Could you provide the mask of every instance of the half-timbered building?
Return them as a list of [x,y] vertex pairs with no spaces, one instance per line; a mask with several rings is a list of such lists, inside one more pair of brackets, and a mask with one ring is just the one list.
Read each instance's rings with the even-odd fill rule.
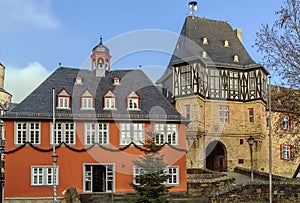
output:
[[[190,119],[190,123],[187,129],[187,168],[205,168],[217,171],[232,171],[237,166],[250,169],[251,161],[250,147],[247,141],[250,136],[254,137],[253,152],[253,164],[254,170],[269,172],[269,127],[270,121],[267,109],[268,103],[267,78],[269,73],[262,65],[255,62],[249,55],[242,42],[242,29],[233,30],[227,22],[192,16],[188,16],[185,21],[169,64],[166,70],[158,81],[157,85],[170,102],[174,104],[180,113]],[[291,177],[299,171],[297,159],[291,160],[294,156],[297,134],[287,126],[278,142],[278,133],[273,130],[274,141],[272,145],[273,153],[273,172],[278,175]],[[273,112],[272,126],[278,125],[278,123],[291,122],[284,111],[278,114],[278,107]]]

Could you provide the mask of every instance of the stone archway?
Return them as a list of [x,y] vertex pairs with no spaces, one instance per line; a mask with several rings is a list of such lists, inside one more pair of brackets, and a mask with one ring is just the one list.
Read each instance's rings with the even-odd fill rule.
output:
[[222,172],[227,171],[227,162],[226,149],[223,143],[215,140],[216,141],[211,142],[206,148],[206,152],[205,150],[206,156],[206,168],[210,170]]

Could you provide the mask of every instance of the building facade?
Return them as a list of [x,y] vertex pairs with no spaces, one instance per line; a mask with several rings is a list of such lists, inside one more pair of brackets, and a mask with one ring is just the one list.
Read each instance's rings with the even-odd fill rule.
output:
[[147,76],[140,70],[110,70],[110,53],[108,48],[104,46],[101,39],[99,44],[94,48],[91,55],[92,69],[88,70],[60,67],[15,108],[4,116],[6,127],[6,172],[5,199],[47,198],[53,195],[54,172],[52,163],[53,145],[55,144],[55,151],[58,156],[56,175],[57,191],[57,197],[63,196],[62,192],[70,186],[75,187],[79,193],[104,192],[114,193],[129,192],[134,192],[129,184],[133,182],[140,171],[135,167],[134,161],[144,155],[143,144],[150,136],[151,132],[155,132],[154,142],[162,147],[160,151],[167,166],[165,172],[171,176],[165,184],[172,187],[171,192],[186,192],[186,134],[185,125],[186,121],[178,112],[160,93]]
[[[233,30],[230,25],[226,22],[191,16],[187,16],[168,68],[156,83],[166,97],[175,105],[177,110],[191,121],[187,129],[187,168],[205,168],[217,171],[233,171],[235,167],[250,168],[251,162],[250,148],[247,141],[250,136],[254,137],[253,152],[253,162],[254,170],[269,172],[269,166],[269,129],[268,124],[269,114],[267,110],[268,94],[267,78],[270,73],[261,65],[256,63],[248,54],[242,43],[242,33],[240,29]],[[274,174],[290,177],[297,171],[299,160],[293,160],[293,164],[281,157],[282,151],[289,136],[298,136],[298,134],[292,134],[287,131],[280,143],[272,142],[274,164],[273,169]],[[276,139],[277,133],[273,132],[272,136]],[[283,163],[286,168],[280,168]],[[284,151],[288,151],[286,146]]]

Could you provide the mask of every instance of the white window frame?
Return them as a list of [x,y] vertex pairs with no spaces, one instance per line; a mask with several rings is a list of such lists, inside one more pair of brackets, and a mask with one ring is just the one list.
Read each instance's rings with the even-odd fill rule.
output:
[[289,120],[290,120],[289,116],[285,115],[283,117],[283,130],[290,130],[290,124]]
[[[31,186],[52,186],[53,184],[53,170],[54,170],[53,166],[31,166]],[[56,185],[59,185],[59,168],[60,167],[56,166]],[[39,178],[39,182],[35,182],[35,177],[37,177]],[[36,175],[34,171],[36,168],[38,171],[38,173]],[[50,169],[50,173],[49,171]],[[50,179],[50,183],[49,181]]]
[[283,145],[282,148],[282,158],[285,160],[290,160],[291,158],[291,146],[289,145]]
[[120,145],[127,145],[133,142],[138,145],[143,145],[145,140],[144,137],[144,124],[142,123],[121,123],[119,124],[120,134]]
[[70,109],[70,97],[68,96],[58,96],[58,104],[57,108],[62,109]]
[[167,166],[165,170],[165,174],[170,175],[170,176],[166,182],[165,183],[165,184],[170,185],[179,185],[179,166]]
[[220,105],[219,108],[219,119],[220,123],[229,123],[229,106],[225,105]]
[[[55,144],[57,145],[61,143],[62,142],[64,142],[69,145],[76,145],[76,123],[74,122],[55,122],[56,127],[55,132],[56,136],[55,137]],[[51,123],[51,129],[50,144],[53,145],[53,123]],[[73,124],[73,129],[68,129],[70,124]],[[58,129],[57,128],[59,124],[61,127],[62,128]],[[58,132],[60,137],[57,136],[57,134]],[[70,141],[73,140],[73,142]]]
[[154,138],[154,140],[155,144],[160,145],[167,143],[171,145],[178,145],[178,124],[161,124],[158,123],[154,124],[154,133],[156,133],[156,135]]
[[254,108],[248,108],[248,113],[249,121],[250,123],[254,123]]
[[220,88],[220,75],[218,70],[210,70],[210,90],[219,90]]
[[[40,145],[41,143],[41,126],[40,122],[15,122],[15,129],[14,144],[17,145],[21,145],[27,143],[25,142],[29,142],[34,145]],[[22,129],[19,129],[19,125],[22,125]],[[32,125],[34,125],[33,128],[32,127],[31,129]],[[38,129],[37,127],[38,125]],[[20,140],[19,138],[20,136]]]
[[139,185],[140,184],[136,181],[136,177],[142,174],[143,169],[142,168],[138,166],[134,166],[133,169],[133,184]]
[[93,110],[94,108],[93,97],[82,97],[81,100],[81,109],[84,110]]
[[[164,184],[169,185],[178,185],[180,184],[179,181],[180,180],[179,177],[180,176],[179,171],[179,166],[168,166],[163,170],[164,174],[169,175],[171,176],[164,182]],[[133,166],[133,183],[137,185],[140,184],[136,182],[136,177],[142,174],[142,168],[138,166]],[[172,170],[171,172],[169,171]],[[174,172],[175,169],[175,174]]]
[[105,97],[104,100],[104,110],[110,109],[115,110],[116,108],[116,97]]
[[239,76],[238,72],[234,72],[232,71],[230,72],[229,73],[229,90],[231,91],[238,92],[239,90]]
[[249,72],[249,90],[251,91],[255,91],[255,76],[254,71],[250,71],[252,72]]
[[[85,126],[84,141],[85,145],[92,145],[96,143],[100,144],[101,145],[107,145],[110,143],[109,140],[109,123],[96,123],[88,122],[84,124]],[[105,128],[106,125],[106,130]]]
[[128,98],[128,102],[127,107],[128,105],[128,110],[140,110],[139,105],[139,98],[129,97]]

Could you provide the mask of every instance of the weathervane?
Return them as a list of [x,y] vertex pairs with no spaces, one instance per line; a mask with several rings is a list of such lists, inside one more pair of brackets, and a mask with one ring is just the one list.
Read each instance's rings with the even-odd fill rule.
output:
[[196,1],[193,1],[189,2],[189,5],[191,9],[191,13],[193,20],[194,18],[195,11],[197,11],[197,2]]

